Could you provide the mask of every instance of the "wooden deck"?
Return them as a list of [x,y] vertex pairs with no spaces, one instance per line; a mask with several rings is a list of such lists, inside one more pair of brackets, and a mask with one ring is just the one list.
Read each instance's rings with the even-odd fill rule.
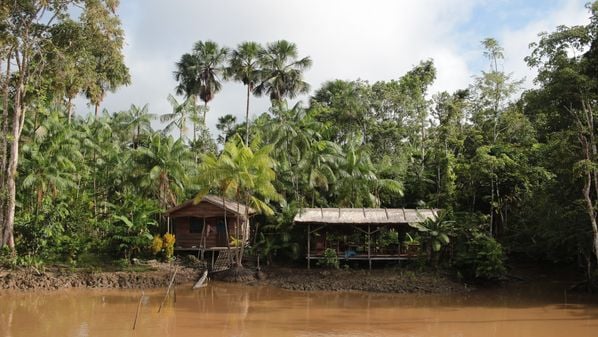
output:
[[[342,255],[338,256],[338,261],[370,261],[368,260],[377,261],[395,261],[412,260],[418,257],[415,255],[400,254],[402,255],[383,254],[371,255],[369,258],[368,255],[358,254],[360,255],[346,256]],[[311,255],[305,258],[311,260],[317,260],[325,258],[323,255],[319,254],[314,255],[310,254]]]
[[[202,251],[221,251],[230,249],[227,247],[198,247],[195,246],[191,247],[175,247],[174,250],[177,251],[191,251],[195,252]],[[240,249],[237,247],[230,247],[231,250]]]

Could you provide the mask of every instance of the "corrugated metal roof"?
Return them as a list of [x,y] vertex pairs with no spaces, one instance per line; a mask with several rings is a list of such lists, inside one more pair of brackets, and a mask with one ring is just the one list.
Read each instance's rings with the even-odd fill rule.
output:
[[[211,195],[207,195],[202,198],[201,202],[208,202],[214,205],[222,208],[226,207],[227,211],[241,216],[245,215],[247,209],[249,215],[255,214],[257,212],[252,208],[226,198],[224,200],[224,204],[221,196]],[[190,206],[195,205],[193,198],[179,205],[167,210],[165,213],[168,215],[179,210]]]
[[436,218],[438,214],[439,209],[405,209],[363,208],[302,208],[297,214],[293,220],[297,223],[343,224],[353,224],[357,225],[362,224],[378,224],[415,223],[423,221],[429,218]]

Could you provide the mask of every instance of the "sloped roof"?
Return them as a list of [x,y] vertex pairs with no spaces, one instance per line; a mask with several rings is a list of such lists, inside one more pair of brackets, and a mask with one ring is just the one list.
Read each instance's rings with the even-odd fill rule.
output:
[[197,205],[203,202],[207,202],[223,209],[226,208],[227,211],[240,216],[244,216],[247,209],[247,214],[251,215],[257,212],[252,208],[243,204],[225,198],[223,204],[223,199],[221,196],[211,195],[205,195],[200,202],[196,203],[195,204],[194,199],[189,200],[181,204],[169,209],[165,213],[167,216],[175,212],[188,207]]
[[340,224],[352,224],[356,225],[379,224],[405,224],[421,222],[429,218],[436,218],[438,214],[439,209],[401,209],[369,208],[302,208],[297,214],[294,219],[295,223]]

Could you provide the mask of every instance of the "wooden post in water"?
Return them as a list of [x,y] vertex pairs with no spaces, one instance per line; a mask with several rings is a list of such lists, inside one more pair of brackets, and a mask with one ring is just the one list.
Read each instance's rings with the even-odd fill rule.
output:
[[158,312],[159,314],[160,312],[162,307],[165,302],[166,299],[174,282],[176,274],[177,274],[178,270],[178,268],[175,268],[174,272],[168,287],[166,291],[165,295],[159,307]]
[[135,330],[137,322],[141,307],[142,302],[144,295],[144,291],[142,291],[142,294],[139,300],[137,308],[135,317],[133,326],[133,330]]

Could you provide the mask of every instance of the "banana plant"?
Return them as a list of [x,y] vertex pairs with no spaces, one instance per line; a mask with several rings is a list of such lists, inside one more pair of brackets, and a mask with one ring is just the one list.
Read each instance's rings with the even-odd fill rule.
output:
[[410,226],[418,230],[426,246],[430,247],[434,253],[439,252],[442,248],[450,243],[450,237],[454,235],[455,229],[455,221],[445,220],[447,214],[443,213],[433,218],[428,218],[422,222],[409,224]]

